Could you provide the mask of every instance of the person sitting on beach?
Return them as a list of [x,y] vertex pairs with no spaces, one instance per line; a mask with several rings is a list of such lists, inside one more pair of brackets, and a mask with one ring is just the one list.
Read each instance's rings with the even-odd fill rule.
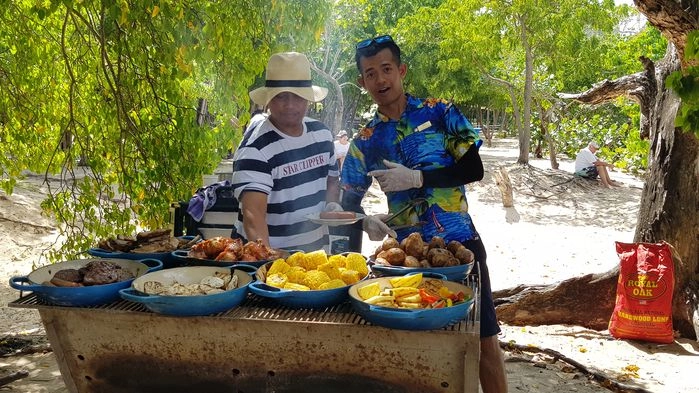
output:
[[613,186],[618,186],[619,184],[610,179],[607,167],[613,168],[613,165],[599,159],[595,154],[599,150],[599,146],[596,142],[592,141],[584,148],[577,153],[575,164],[575,174],[582,177],[590,179],[596,179],[598,175],[604,187],[609,188]]

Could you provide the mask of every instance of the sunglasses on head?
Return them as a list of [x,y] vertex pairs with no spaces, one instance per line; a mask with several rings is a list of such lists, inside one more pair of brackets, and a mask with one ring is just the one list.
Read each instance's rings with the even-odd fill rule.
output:
[[360,41],[356,44],[356,50],[360,50],[369,47],[369,46],[381,44],[389,42],[394,42],[391,36],[389,35],[382,35],[373,38],[367,39]]

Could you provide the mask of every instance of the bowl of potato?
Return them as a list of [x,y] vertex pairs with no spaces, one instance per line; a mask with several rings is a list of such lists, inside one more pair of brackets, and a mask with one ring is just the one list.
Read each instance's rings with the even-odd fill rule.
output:
[[371,270],[378,276],[396,276],[419,272],[432,272],[444,275],[448,280],[457,281],[463,280],[472,269],[475,262],[475,257],[472,251],[468,250],[464,245],[456,241],[445,242],[443,238],[435,236],[428,242],[424,242],[419,232],[413,232],[400,242],[394,238],[386,238],[369,259]]

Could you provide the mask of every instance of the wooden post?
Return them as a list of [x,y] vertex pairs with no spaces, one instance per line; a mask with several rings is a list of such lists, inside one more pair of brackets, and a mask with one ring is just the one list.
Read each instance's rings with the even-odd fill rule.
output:
[[499,166],[498,171],[494,172],[494,176],[496,180],[496,183],[501,193],[503,205],[505,207],[514,207],[513,196],[513,192],[511,182],[507,170],[504,166]]

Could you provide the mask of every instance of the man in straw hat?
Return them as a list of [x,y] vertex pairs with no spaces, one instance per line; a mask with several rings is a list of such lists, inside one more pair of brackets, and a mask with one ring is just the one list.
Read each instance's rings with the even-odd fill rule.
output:
[[254,103],[267,108],[269,115],[244,136],[234,156],[232,181],[234,189],[234,196],[240,201],[240,212],[234,224],[233,236],[255,241],[259,239],[271,247],[308,251],[326,248],[329,242],[327,227],[309,221],[307,216],[325,210],[341,210],[339,203],[339,173],[334,151],[332,132],[322,123],[306,116],[310,102],[318,102],[326,96],[327,89],[312,85],[309,61],[304,54],[293,52],[273,54],[268,61],[265,85],[250,92],[250,96]]

